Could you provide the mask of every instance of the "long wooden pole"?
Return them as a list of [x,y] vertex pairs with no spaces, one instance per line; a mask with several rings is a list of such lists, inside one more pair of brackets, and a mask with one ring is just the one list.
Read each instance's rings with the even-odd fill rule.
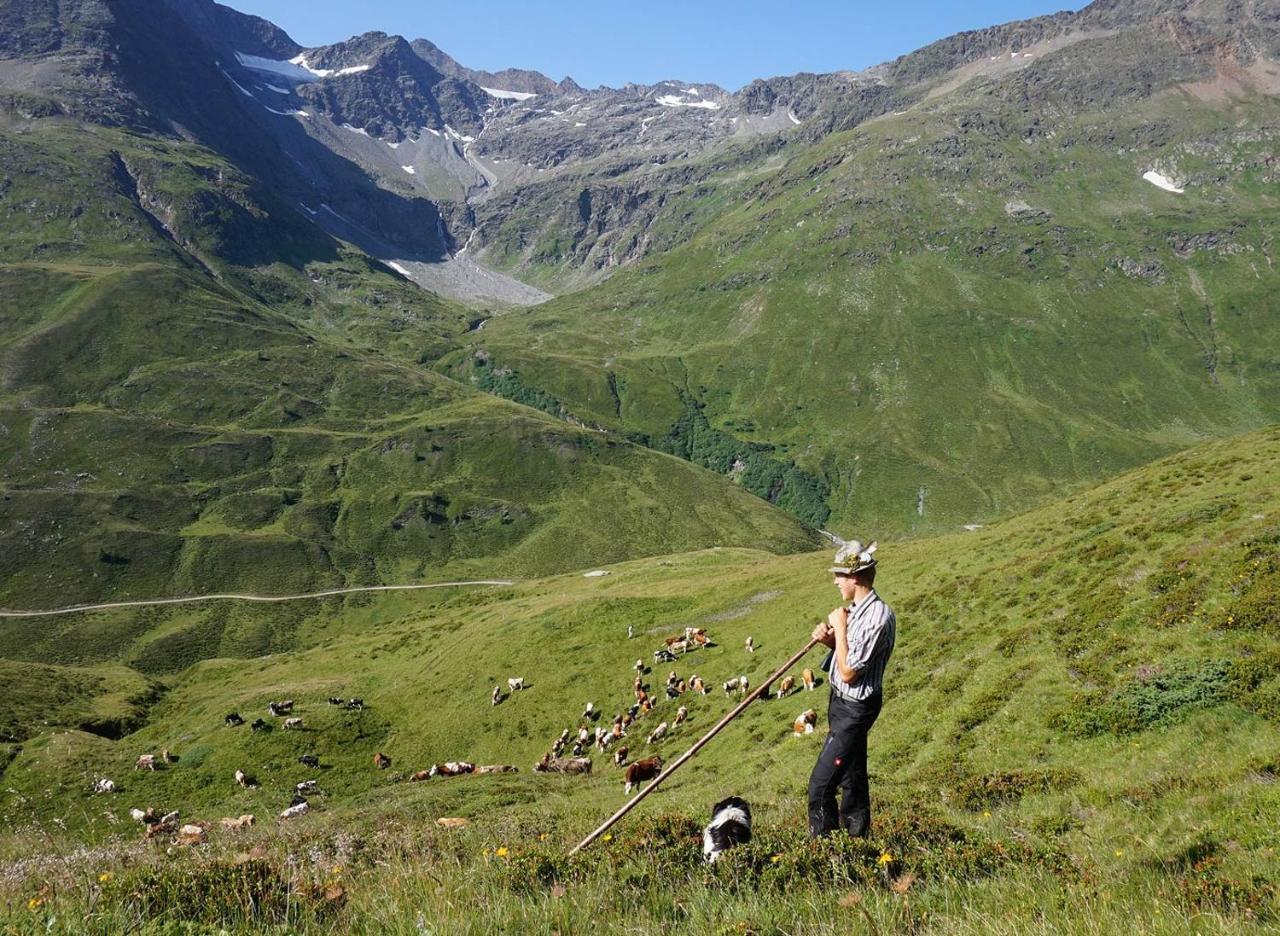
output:
[[772,684],[793,666],[819,642],[817,638],[812,638],[804,647],[793,655],[704,735],[687,751],[668,766],[648,785],[574,848],[568,855],[573,856],[589,845],[624,816],[702,748],[719,732],[742,712],[750,704],[766,692]]

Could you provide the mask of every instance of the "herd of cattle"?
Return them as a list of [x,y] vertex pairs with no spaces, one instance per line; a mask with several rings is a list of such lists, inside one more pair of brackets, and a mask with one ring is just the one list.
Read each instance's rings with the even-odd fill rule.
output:
[[[654,692],[645,678],[652,670],[639,658],[633,666],[632,696],[625,708],[617,712],[608,728],[601,724],[602,711],[589,701],[582,711],[576,728],[565,728],[534,767],[534,772],[591,775],[590,747],[605,755],[613,747],[612,763],[623,770],[624,793],[628,795],[638,786],[659,776],[663,767],[663,757],[655,755],[629,761],[632,743],[627,740],[642,719],[653,714],[659,705],[679,702],[687,695],[708,695],[707,681],[695,673],[683,679],[673,668],[667,675],[662,693]],[[147,838],[175,834],[175,844],[198,844],[205,841],[211,822],[180,824],[178,811],[161,812],[150,807],[131,810],[131,816],[145,826]],[[446,761],[408,775],[409,782],[471,774],[515,773],[519,768],[509,765],[478,765],[465,761]],[[670,637],[652,654],[657,663],[672,663],[689,651],[714,645],[703,628],[686,627],[684,633]],[[280,820],[291,819],[309,812],[308,794],[318,793],[318,780],[304,778],[293,785],[290,804],[279,813]],[[679,704],[673,715],[643,734],[647,746],[659,743],[688,721],[691,712],[687,704]],[[267,713],[286,730],[304,730],[303,718],[294,714],[294,699],[268,702]],[[135,761],[135,770],[154,771],[179,759],[165,748],[159,755],[144,752]],[[496,706],[527,687],[523,676],[506,679],[507,693],[503,695],[500,684],[492,689],[491,704]],[[722,683],[724,695],[745,697],[751,688],[747,675],[739,675]],[[809,708],[796,718],[792,727],[796,736],[814,732],[817,710]],[[223,818],[220,825],[227,830],[245,829],[256,821],[252,814]],[[348,711],[363,711],[364,699],[330,697],[328,705]],[[239,787],[257,787],[257,780],[240,768],[232,776]],[[112,793],[117,790],[113,780],[101,777],[92,784],[94,793]],[[783,698],[795,688],[794,676],[780,679],[774,696]],[[374,767],[385,770],[392,766],[391,757],[380,750],[373,755]],[[314,771],[321,766],[317,754],[302,754],[297,762]],[[246,724],[239,712],[229,712],[223,724],[232,729]],[[274,723],[258,717],[249,726],[255,732],[272,730]],[[801,677],[805,689],[813,690],[817,682],[812,671],[806,668]],[[745,641],[746,652],[754,652],[754,642],[750,636]],[[769,686],[759,694],[767,699]]]

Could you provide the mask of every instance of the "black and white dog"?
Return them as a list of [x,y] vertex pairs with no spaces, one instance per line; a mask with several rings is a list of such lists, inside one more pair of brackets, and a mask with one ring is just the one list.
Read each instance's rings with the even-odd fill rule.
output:
[[705,827],[703,839],[703,855],[708,863],[716,861],[720,854],[728,849],[751,840],[751,819],[749,803],[739,797],[732,796],[717,803],[712,810],[712,821]]

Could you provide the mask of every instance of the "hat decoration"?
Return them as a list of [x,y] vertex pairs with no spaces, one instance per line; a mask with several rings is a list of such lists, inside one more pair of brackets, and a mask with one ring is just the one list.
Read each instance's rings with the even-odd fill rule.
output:
[[834,560],[835,564],[828,570],[834,573],[850,575],[877,565],[874,555],[877,549],[877,544],[874,540],[866,546],[859,540],[845,541],[838,537],[831,534],[827,534],[838,547]]

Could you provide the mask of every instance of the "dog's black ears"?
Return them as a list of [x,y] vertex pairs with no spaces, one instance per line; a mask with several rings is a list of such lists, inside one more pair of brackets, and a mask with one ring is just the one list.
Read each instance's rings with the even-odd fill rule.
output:
[[713,818],[721,811],[728,808],[737,808],[742,809],[749,817],[750,813],[749,805],[743,798],[736,796],[730,796],[715,804],[712,809],[712,816]]

